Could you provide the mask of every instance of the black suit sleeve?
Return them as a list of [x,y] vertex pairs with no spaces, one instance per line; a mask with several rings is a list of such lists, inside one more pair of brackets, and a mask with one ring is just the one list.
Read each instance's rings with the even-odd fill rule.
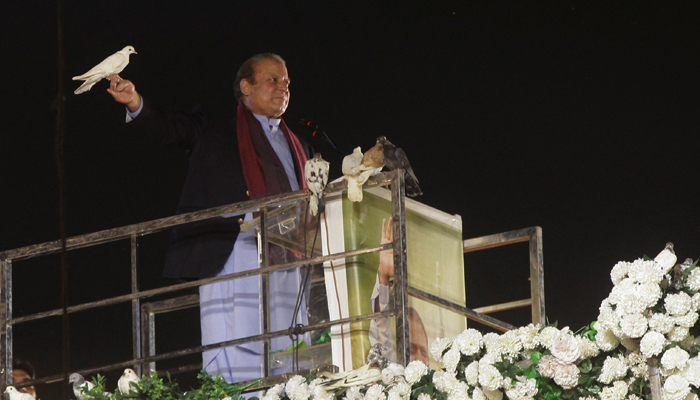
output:
[[149,135],[152,139],[158,142],[169,145],[177,145],[184,149],[191,149],[199,139],[208,123],[208,119],[202,110],[202,106],[197,106],[194,110],[188,113],[168,112],[161,111],[153,107],[147,100],[143,99],[144,105],[139,115],[130,123],[133,127],[142,131]]

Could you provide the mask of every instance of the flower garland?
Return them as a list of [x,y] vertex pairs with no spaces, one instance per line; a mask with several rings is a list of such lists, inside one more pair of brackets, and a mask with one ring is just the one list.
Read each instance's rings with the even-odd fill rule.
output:
[[[308,377],[294,376],[286,384],[279,384],[267,390],[262,400],[503,400],[504,396],[510,400],[553,400],[559,398],[575,400],[651,400],[650,365],[660,365],[663,398],[653,400],[700,400],[700,336],[700,328],[697,324],[700,307],[700,271],[691,259],[678,266],[671,243],[654,259],[639,259],[632,262],[618,262],[610,272],[614,286],[610,294],[601,304],[598,320],[574,333],[568,327],[559,330],[555,325],[543,327],[531,324],[502,334],[490,333],[483,334],[475,329],[467,329],[453,339],[439,338],[432,343],[430,350],[433,359],[444,366],[434,371],[419,361],[410,362],[401,375],[383,373],[383,379],[373,384],[327,390],[323,383],[326,379],[312,375]],[[200,398],[222,398],[200,394]]]

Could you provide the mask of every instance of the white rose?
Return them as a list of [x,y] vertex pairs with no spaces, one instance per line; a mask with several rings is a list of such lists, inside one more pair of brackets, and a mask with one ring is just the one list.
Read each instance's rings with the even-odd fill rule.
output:
[[631,338],[639,338],[643,336],[646,332],[648,327],[647,320],[642,314],[630,314],[622,316],[620,323],[621,328],[625,335],[629,336]]
[[610,330],[604,329],[598,329],[598,324],[595,324],[597,332],[595,336],[597,346],[604,351],[611,351],[615,349],[619,344],[619,340]]
[[478,376],[479,362],[477,361],[473,361],[473,362],[469,364],[465,370],[465,377],[467,381],[468,384],[472,386],[476,386],[478,383]]
[[683,292],[675,294],[667,294],[664,300],[664,307],[668,313],[674,316],[680,316],[684,315],[690,311],[692,305],[692,301],[690,296]]
[[645,357],[650,358],[655,356],[661,353],[666,343],[665,335],[654,331],[648,331],[640,341],[640,350]]
[[700,361],[697,356],[691,359],[690,359],[685,368],[681,371],[681,375],[687,379],[690,385],[696,387],[700,387]]
[[449,338],[437,338],[431,345],[430,352],[434,360],[438,362],[442,362],[443,352],[451,346],[452,342]]
[[608,356],[604,362],[601,372],[598,378],[599,381],[605,384],[609,384],[616,380],[620,379],[626,375],[628,368],[626,361],[622,356],[614,357]]
[[561,364],[556,368],[555,372],[554,381],[564,389],[570,389],[576,386],[578,382],[579,376],[579,371],[578,367],[574,364],[567,363],[565,364]]
[[372,385],[368,388],[366,393],[364,397],[364,400],[386,400],[386,395],[383,390],[384,386],[377,384],[379,385]]
[[578,345],[578,341],[574,337],[570,335],[561,335],[558,341],[556,341],[550,350],[552,354],[557,358],[565,363],[572,363],[576,361],[581,356],[581,352]]
[[680,342],[684,340],[689,334],[689,328],[684,327],[680,326],[675,326],[666,336],[669,341],[672,342]]
[[688,352],[679,347],[674,347],[664,352],[660,362],[664,369],[669,369],[680,368],[684,367],[690,358]]
[[480,351],[483,344],[483,335],[478,331],[474,329],[467,329],[455,337],[454,341],[454,345],[458,347],[459,351],[466,356],[470,356],[474,355]]
[[421,361],[416,360],[409,363],[406,367],[404,371],[404,375],[406,380],[409,384],[413,384],[421,379],[428,371],[428,367]]
[[690,387],[687,379],[680,375],[670,375],[666,380],[663,387],[663,392],[664,400],[683,400],[690,392]]
[[485,364],[487,365],[479,365],[479,372],[478,381],[481,386],[485,389],[492,390],[496,390],[501,387],[503,382],[503,378],[497,368],[492,365]]
[[660,333],[665,334],[669,332],[673,329],[674,325],[674,319],[670,315],[658,313],[654,313],[649,320],[649,327],[653,330]]

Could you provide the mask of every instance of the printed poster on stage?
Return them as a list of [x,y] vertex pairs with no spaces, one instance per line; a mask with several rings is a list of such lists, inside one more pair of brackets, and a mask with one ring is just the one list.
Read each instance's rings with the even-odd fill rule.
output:
[[[460,216],[448,214],[406,197],[407,263],[409,285],[466,307],[462,243],[462,222]],[[372,253],[326,263],[324,267],[327,293],[331,319],[342,318],[386,310],[392,303],[384,304],[390,285],[384,286],[380,281],[390,280],[393,275],[393,256],[388,252]],[[373,246],[391,241],[391,192],[385,188],[377,187],[366,190],[362,202],[350,202],[345,194],[330,195],[326,201],[326,214],[323,220],[323,253],[328,254]],[[381,343],[388,351],[390,358],[394,355],[395,320],[364,321],[335,327],[332,332],[333,363],[344,369],[356,368],[364,364],[369,347],[374,343]],[[466,328],[466,317],[443,308],[409,296],[410,315],[411,358],[429,361],[428,346],[438,337],[454,337]]]

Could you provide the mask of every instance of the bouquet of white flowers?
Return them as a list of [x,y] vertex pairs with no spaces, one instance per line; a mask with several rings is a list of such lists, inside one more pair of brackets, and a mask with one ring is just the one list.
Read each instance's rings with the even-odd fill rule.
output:
[[[601,304],[598,320],[576,332],[551,326],[528,325],[499,335],[494,333],[483,334],[475,329],[467,329],[453,339],[439,338],[432,343],[430,351],[434,360],[444,366],[439,370],[430,369],[420,361],[412,361],[398,377],[396,371],[391,371],[392,380],[330,390],[323,383],[325,378],[295,376],[286,383],[277,385],[267,391],[262,400],[500,400],[505,397],[511,400],[554,400],[560,398],[575,400],[653,400],[697,400],[700,393],[700,341],[697,323],[700,306],[700,270],[691,259],[677,266],[671,243],[654,259],[639,259],[632,262],[620,262],[613,267],[611,277],[614,286],[610,294]],[[201,397],[207,397],[203,386]]]

